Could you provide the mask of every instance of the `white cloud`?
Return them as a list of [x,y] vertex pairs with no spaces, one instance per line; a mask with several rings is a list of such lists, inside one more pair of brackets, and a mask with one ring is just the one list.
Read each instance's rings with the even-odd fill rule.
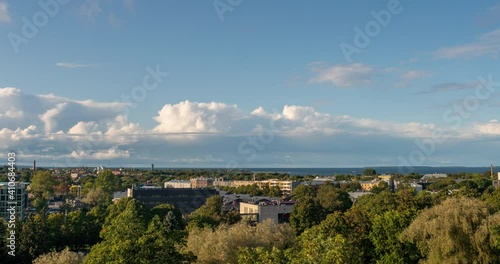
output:
[[[446,146],[439,145],[440,150],[451,145],[464,145],[463,141],[495,137],[500,137],[500,126],[494,122],[465,125],[459,130],[452,130],[448,127],[430,123],[410,122],[395,122],[321,112],[309,106],[285,105],[278,111],[269,111],[260,106],[248,112],[235,105],[218,102],[195,102],[185,101],[174,104],[165,104],[154,118],[158,124],[152,128],[145,128],[128,120],[127,116],[113,109],[124,105],[116,103],[72,100],[54,95],[31,95],[22,93],[18,88],[0,89],[0,113],[22,113],[15,119],[0,115],[0,149],[4,151],[15,150],[19,155],[20,162],[31,162],[34,158],[42,164],[54,164],[60,166],[79,166],[87,164],[97,164],[106,165],[108,160],[115,165],[149,164],[154,163],[166,166],[215,166],[224,167],[232,160],[237,160],[241,166],[262,165],[276,166],[290,164],[291,160],[297,165],[346,165],[361,159],[372,162],[396,163],[398,155],[409,153],[415,149],[414,139],[431,139],[435,130],[441,129],[450,140]],[[451,157],[438,157],[446,160]],[[453,151],[450,155],[461,152]],[[255,157],[248,155],[255,152]]]
[[316,63],[311,65],[312,66],[312,70],[316,72],[316,76],[311,79],[310,78],[310,82],[317,83],[330,83],[336,86],[341,87],[349,87],[359,85],[365,85],[371,83],[373,77],[375,73],[375,69],[367,64],[357,63],[345,65],[341,65],[327,66],[323,64]]
[[500,136],[500,122],[494,119],[495,120],[491,120],[487,123],[483,124],[478,124],[475,126],[475,130],[478,132],[476,133],[488,135]]
[[83,68],[92,67],[95,65],[87,64],[81,64],[73,63],[63,62],[59,62],[55,65],[59,67],[70,68]]
[[6,2],[4,1],[0,1],[0,22],[9,23],[11,20],[11,18],[8,11],[8,6]]
[[11,87],[8,87],[4,88],[0,88],[0,97],[4,97],[17,96],[21,94],[21,93],[20,89],[15,88]]
[[430,72],[421,70],[408,70],[410,71],[403,72],[400,77],[401,77],[402,80],[407,81],[416,80],[424,78],[430,76],[431,74]]
[[500,50],[500,28],[491,32],[486,33],[480,36],[478,40],[474,42],[467,44],[450,47],[445,47],[440,49],[435,52],[434,57],[437,58],[451,59],[462,58],[470,58],[483,56],[487,56],[497,58]]
[[236,105],[229,105],[222,103],[210,102],[212,103],[202,103],[185,101],[177,104],[167,104],[158,112],[158,116],[154,118],[159,124],[154,129],[154,131],[164,133],[220,133],[227,132],[231,127],[231,121],[239,118],[241,114]]
[[5,113],[0,113],[0,118],[8,118],[15,119],[22,118],[23,116],[23,111],[20,110],[15,108],[13,108],[6,110]]

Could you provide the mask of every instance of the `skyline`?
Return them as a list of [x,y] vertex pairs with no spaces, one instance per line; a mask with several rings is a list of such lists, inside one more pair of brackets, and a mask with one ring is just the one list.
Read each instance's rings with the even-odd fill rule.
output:
[[454,166],[487,166],[498,163],[498,150],[500,146],[498,54],[500,50],[500,6],[496,1],[423,3],[416,1],[382,1],[363,3],[320,1],[310,5],[300,1],[251,2],[247,1],[210,1],[196,4],[178,1],[143,3],[131,0],[73,2],[64,0],[52,0],[29,3],[0,0],[0,88],[0,140],[3,152],[16,151],[19,164],[29,164],[35,159],[40,166],[61,167],[114,164],[168,167],[212,167],[221,168],[293,167]]

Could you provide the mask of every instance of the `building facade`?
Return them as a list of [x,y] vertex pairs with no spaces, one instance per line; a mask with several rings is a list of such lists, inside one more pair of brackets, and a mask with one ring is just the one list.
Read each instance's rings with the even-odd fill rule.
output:
[[187,189],[191,188],[191,181],[187,180],[173,180],[164,183],[164,188],[178,188],[182,189],[183,188],[187,188]]
[[279,223],[289,222],[289,218],[294,206],[294,202],[282,202],[274,201],[272,202],[266,202],[252,203],[240,202],[239,205],[240,206],[239,211],[242,218],[248,219],[252,221],[258,222],[262,222],[268,219],[271,219],[276,222]]
[[26,210],[28,203],[28,193],[26,189],[29,183],[23,182],[17,182],[13,183],[9,182],[0,182],[0,217],[1,217],[7,220],[10,219],[12,206],[16,207],[15,208],[15,214],[18,219],[24,219]]
[[202,178],[194,178],[190,179],[191,184],[191,188],[205,188],[212,187],[213,185],[213,179],[211,178],[206,178],[200,177]]
[[215,189],[187,189],[183,188],[175,189],[177,188],[147,189],[136,188],[132,189],[130,187],[127,191],[127,197],[131,197],[145,204],[147,207],[152,208],[158,205],[167,203],[172,205],[179,209],[183,213],[189,214],[205,204],[207,198],[219,194]]

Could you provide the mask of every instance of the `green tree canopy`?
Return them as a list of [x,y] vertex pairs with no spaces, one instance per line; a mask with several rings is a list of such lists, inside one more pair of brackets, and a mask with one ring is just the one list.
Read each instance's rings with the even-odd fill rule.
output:
[[375,171],[373,168],[365,168],[362,173],[363,176],[372,176],[377,175],[376,169]]
[[483,202],[476,199],[464,198],[449,198],[442,203],[426,210],[422,211],[410,225],[401,235],[401,239],[408,242],[415,243],[417,247],[425,258],[425,263],[498,263],[500,260],[497,253],[491,246],[486,243],[476,243],[480,241],[488,240],[489,233],[483,230],[490,230],[486,227],[480,228],[485,225],[491,214],[492,210]]

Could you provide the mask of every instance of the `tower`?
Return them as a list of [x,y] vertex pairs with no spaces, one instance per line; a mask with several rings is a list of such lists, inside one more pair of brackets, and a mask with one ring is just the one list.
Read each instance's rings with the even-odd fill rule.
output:
[[490,170],[490,175],[492,180],[494,180],[494,167],[495,166],[491,165]]
[[34,160],[33,167],[33,175],[37,174],[36,173],[36,160]]
[[154,171],[154,164],[151,164],[151,170]]

